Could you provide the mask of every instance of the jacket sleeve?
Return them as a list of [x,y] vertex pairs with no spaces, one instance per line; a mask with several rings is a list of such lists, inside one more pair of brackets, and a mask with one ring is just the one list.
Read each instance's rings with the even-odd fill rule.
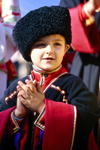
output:
[[[88,26],[85,23],[85,21],[82,21],[80,18],[80,17],[81,3],[80,5],[76,6],[78,7],[72,8],[68,11],[70,11],[71,18],[72,34],[72,41],[71,46],[72,44],[73,49],[79,52],[86,53],[98,53],[98,52],[100,48],[100,37],[99,32],[97,26],[95,22],[92,24]],[[80,37],[79,35],[81,35],[81,39]],[[77,31],[76,29],[77,27]],[[82,40],[83,39],[85,40]]]
[[[16,106],[17,94],[17,90],[16,89],[17,83],[19,80],[20,79],[18,79],[16,80],[10,84],[10,86],[5,90],[4,95],[0,100],[0,111],[2,111],[14,106]],[[29,77],[27,76],[25,77],[21,79],[20,78],[21,81],[25,83],[25,79],[26,79]]]
[[76,133],[74,146],[81,149],[81,145],[83,145],[83,147],[87,144],[89,135],[93,128],[95,124],[98,120],[100,116],[100,110],[98,102],[96,96],[91,92],[88,89],[80,78],[76,76],[76,77],[72,75],[71,77],[70,75],[67,82],[68,86],[67,90],[68,96],[68,102],[71,104],[76,106],[77,108],[77,120]]
[[[61,0],[60,5],[64,7],[67,7],[69,9],[71,17],[72,36],[72,41],[71,45],[73,49],[73,50],[84,53],[98,53],[98,52],[100,48],[100,37],[99,32],[97,26],[95,22],[92,24],[88,26],[85,23],[87,18],[84,18],[84,22],[81,18],[80,15],[82,8],[81,10],[81,6],[83,2],[78,0],[77,1],[71,0],[72,1],[65,0]],[[80,37],[81,34],[81,39]],[[76,29],[77,27],[77,31]],[[82,40],[83,39],[85,40]]]
[[[19,140],[20,142],[20,149],[24,149],[25,144],[27,139],[29,128],[28,120],[28,116],[26,116],[25,121],[20,124],[20,127],[18,124],[15,120],[12,120],[15,118],[12,118],[12,112],[15,108],[16,107],[11,107],[13,108],[10,108],[4,111],[0,112],[0,149],[7,149],[9,146],[9,149],[19,149]],[[23,135],[21,139],[21,134]],[[10,130],[8,129],[12,129],[12,131]]]

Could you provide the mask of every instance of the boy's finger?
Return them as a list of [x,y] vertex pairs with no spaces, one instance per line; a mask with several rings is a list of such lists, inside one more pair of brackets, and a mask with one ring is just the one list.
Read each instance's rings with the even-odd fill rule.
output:
[[29,90],[30,90],[28,86],[25,86],[27,85],[22,82],[23,81],[18,81],[18,85],[19,85],[21,89],[22,87],[22,90],[26,91],[24,92],[29,92]]
[[27,106],[27,101],[28,100],[24,99],[24,97],[20,97],[20,100],[23,105]]
[[17,88],[17,91],[23,90],[22,89],[19,85],[15,88]]
[[32,92],[36,92],[36,85],[37,81],[36,80],[32,82],[31,80],[26,81],[28,80],[24,81],[28,84],[25,85],[30,88]]
[[25,85],[22,81],[18,81],[18,85],[23,88],[25,87]]
[[26,79],[25,82],[28,84],[32,83],[35,87],[37,83],[37,81],[35,80],[31,81],[31,80]]
[[43,92],[39,82],[37,82],[37,91],[42,94],[43,94]]
[[20,90],[22,91],[19,91],[19,95],[21,95],[24,99],[28,100],[26,99],[30,99],[31,91],[27,92],[24,91],[24,90]]

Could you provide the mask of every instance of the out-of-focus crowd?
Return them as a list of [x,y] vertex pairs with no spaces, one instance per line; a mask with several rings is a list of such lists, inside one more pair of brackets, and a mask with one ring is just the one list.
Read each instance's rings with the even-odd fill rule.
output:
[[25,60],[23,60],[17,48],[14,43],[12,38],[12,34],[13,28],[16,23],[21,17],[20,7],[19,0],[0,0],[0,97],[2,97],[5,90],[8,86],[14,79],[19,78],[30,72],[30,64],[28,65]]

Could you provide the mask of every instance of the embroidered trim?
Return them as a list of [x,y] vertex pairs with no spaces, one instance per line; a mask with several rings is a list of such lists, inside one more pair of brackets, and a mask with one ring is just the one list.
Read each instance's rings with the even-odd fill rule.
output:
[[66,95],[64,95],[63,98],[63,102],[67,104],[68,104],[68,98],[67,100]]
[[12,99],[16,94],[17,96],[17,93],[19,92],[15,91],[14,92],[9,95],[10,96],[5,97],[5,101],[6,103],[10,100],[8,99]]
[[[40,86],[42,86],[44,81],[44,74],[42,72],[41,77]],[[33,78],[31,73],[29,76],[29,78],[33,83]]]
[[63,90],[58,86],[56,86],[52,84],[51,87],[51,88],[55,89],[61,93],[63,95],[65,95],[65,91]]
[[30,80],[33,81],[32,74],[30,74],[29,77]]
[[35,121],[34,124],[35,125],[39,128],[44,131],[45,127],[45,126],[40,123],[41,120],[45,113],[45,106],[43,110],[44,111],[42,111]]
[[11,114],[11,118],[15,126],[12,131],[13,133],[17,132],[20,128],[14,116],[14,110]]
[[[45,88],[43,92],[45,93],[47,89],[51,86],[53,88],[58,89],[56,90],[61,91],[61,93],[63,96],[65,91],[60,89],[60,87],[58,86],[52,85],[53,81],[54,82],[60,77],[65,74],[67,74],[67,72],[65,72],[61,74],[50,83],[46,88],[46,90]],[[41,79],[42,77],[41,81],[40,86],[42,86],[44,79],[44,74],[42,74],[42,75]],[[29,78],[32,82],[33,80],[32,75],[30,73]]]
[[77,111],[76,106],[73,106],[74,112],[73,127],[72,140],[70,150],[72,150],[74,142],[75,137],[76,125],[77,115]]
[[45,88],[43,92],[45,93],[52,84],[54,82],[63,75],[67,74],[67,72],[65,72],[61,74],[56,78]]
[[41,86],[42,86],[44,82],[44,78],[45,79],[43,72],[41,75],[40,87]]
[[56,86],[52,84],[51,87],[53,89],[55,89],[62,94],[60,95],[63,95],[63,102],[67,104],[68,104],[68,100],[65,94],[66,92],[63,90],[58,86]]

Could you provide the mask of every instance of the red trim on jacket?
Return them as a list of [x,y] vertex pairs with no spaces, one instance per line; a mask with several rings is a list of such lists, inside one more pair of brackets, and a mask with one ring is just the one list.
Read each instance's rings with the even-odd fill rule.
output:
[[59,102],[55,102],[48,99],[46,99],[46,106],[45,123],[45,127],[43,139],[43,150],[59,150],[64,149],[62,150],[70,149],[72,141],[73,130],[74,120],[74,110],[72,105],[66,104]]

